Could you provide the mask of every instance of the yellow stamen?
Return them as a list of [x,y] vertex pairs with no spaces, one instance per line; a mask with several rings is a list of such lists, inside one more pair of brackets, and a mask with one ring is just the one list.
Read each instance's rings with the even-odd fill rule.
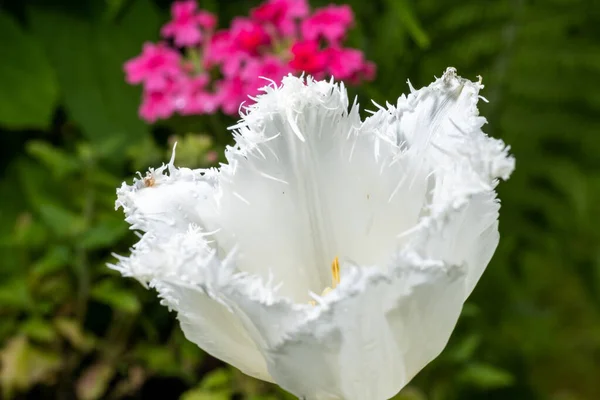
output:
[[333,261],[331,266],[332,276],[332,288],[334,289],[340,282],[340,271],[339,260],[337,256],[336,256]]
[[[333,261],[331,265],[332,281],[332,286],[330,287],[326,287],[323,291],[321,296],[323,297],[336,288],[336,287],[340,282],[340,269],[339,260],[337,256],[336,256]],[[308,303],[314,306],[317,304],[316,301],[312,300]]]

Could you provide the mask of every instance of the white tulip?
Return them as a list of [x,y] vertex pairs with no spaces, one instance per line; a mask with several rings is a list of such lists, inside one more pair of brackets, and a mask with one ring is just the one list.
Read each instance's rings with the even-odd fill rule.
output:
[[429,86],[400,97],[395,106],[381,107],[363,122],[356,103],[348,111],[348,98],[343,84],[287,76],[280,87],[268,86],[233,129],[236,144],[225,151],[228,162],[217,169],[176,168],[171,162],[118,189],[117,207],[122,207],[132,229],[144,232],[129,257],[121,257],[113,268],[156,289],[164,304],[176,311],[185,336],[212,355],[257,378],[275,383],[303,399],[383,400],[392,397],[445,348],[464,303],[486,267],[498,243],[498,201],[494,190],[499,178],[507,179],[515,165],[503,142],[488,137],[480,130],[486,119],[478,116],[477,104],[482,84],[459,78],[451,67]]

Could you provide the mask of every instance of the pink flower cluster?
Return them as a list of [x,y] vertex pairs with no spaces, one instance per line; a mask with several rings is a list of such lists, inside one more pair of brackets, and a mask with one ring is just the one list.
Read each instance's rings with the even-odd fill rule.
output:
[[362,51],[342,46],[346,33],[353,23],[354,17],[349,5],[330,5],[311,12],[306,0],[268,0],[252,10],[249,17],[235,17],[228,29],[216,30],[217,20],[213,14],[197,8],[195,0],[175,2],[172,7],[172,19],[160,30],[164,41],[157,44],[145,43],[142,54],[125,63],[126,80],[129,84],[143,84],[143,99],[140,109],[140,116],[150,123],[177,113],[182,115],[209,114],[219,110],[230,115],[237,114],[242,103],[268,83],[265,78],[278,82],[284,75],[306,73],[320,79],[330,76],[354,84],[375,78],[375,65],[365,59]]

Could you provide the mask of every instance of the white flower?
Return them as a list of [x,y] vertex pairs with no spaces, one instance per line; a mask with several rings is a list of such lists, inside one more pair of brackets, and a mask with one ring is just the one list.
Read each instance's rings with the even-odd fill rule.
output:
[[129,258],[121,257],[114,268],[155,288],[165,304],[176,311],[186,337],[214,356],[259,379],[274,382],[302,399],[380,400],[392,397],[444,349],[463,305],[490,260],[498,242],[498,203],[494,189],[499,178],[507,179],[515,165],[502,142],[485,136],[476,106],[482,85],[458,77],[451,67],[430,86],[400,97],[395,106],[387,104],[361,123],[356,103],[348,110],[348,98],[343,84],[287,76],[280,87],[268,86],[234,128],[236,145],[226,151],[228,163],[218,169],[196,170],[174,167],[173,161],[118,189],[117,207],[122,207],[132,228],[144,232]]

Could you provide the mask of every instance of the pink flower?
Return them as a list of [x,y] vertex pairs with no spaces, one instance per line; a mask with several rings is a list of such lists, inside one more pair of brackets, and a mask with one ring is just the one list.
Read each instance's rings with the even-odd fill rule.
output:
[[182,115],[204,114],[212,114],[218,109],[219,105],[218,99],[216,95],[208,90],[208,85],[211,79],[205,74],[190,78],[185,78],[180,82],[181,88],[175,101],[175,105]]
[[[292,72],[291,68],[279,58],[272,56],[266,56],[263,60],[255,74],[257,76],[267,78],[279,83],[283,77],[287,75]],[[262,86],[261,87],[266,85],[266,81]]]
[[221,63],[229,57],[231,53],[235,51],[230,31],[225,30],[218,31],[211,37],[204,50],[204,62],[206,67],[211,67]]
[[228,29],[214,32],[217,22],[215,15],[197,8],[196,0],[180,0],[171,5],[172,19],[161,30],[162,36],[174,39],[167,43],[145,44],[141,54],[124,65],[127,83],[143,85],[143,97],[139,112],[141,117],[148,122],[170,117],[175,112],[184,115],[197,115],[213,113],[218,110],[231,115],[237,114],[242,103],[253,101],[247,97],[259,94],[259,89],[270,84],[269,80],[279,83],[284,76],[290,73],[307,73],[320,80],[330,73],[337,79],[357,84],[366,79],[371,81],[375,74],[375,64],[365,60],[361,50],[342,47],[341,42],[353,21],[352,11],[348,5],[332,5],[319,9],[311,16],[307,0],[266,0],[251,11],[251,17],[235,17]]
[[196,18],[200,27],[208,31],[213,31],[216,27],[217,23],[217,19],[215,15],[209,12],[202,10],[201,10],[197,13]]
[[175,111],[175,100],[180,87],[179,83],[181,79],[168,79],[165,86],[160,90],[152,90],[144,89],[142,103],[139,110],[140,116],[146,121],[151,123],[159,119],[164,119],[170,117]]
[[141,118],[150,123],[154,122],[158,119],[164,119],[170,117],[174,111],[173,102],[168,93],[160,91],[150,91],[144,93],[142,103],[140,107],[139,114]]
[[296,32],[296,19],[304,18],[308,15],[309,9],[306,0],[269,0],[250,11],[252,19],[262,23],[270,24],[276,28],[279,34],[285,37],[295,36]]
[[333,5],[316,10],[314,14],[302,22],[301,28],[304,39],[309,40],[316,40],[323,37],[333,44],[339,43],[344,37],[347,31],[353,22],[353,14],[350,6],[346,5],[338,6],[334,5]]
[[269,44],[270,39],[263,27],[258,23],[246,18],[235,18],[232,23],[231,30],[231,38],[235,47],[250,54],[257,54],[260,47]]
[[266,56],[261,59],[255,58],[247,62],[241,75],[242,79],[248,83],[247,86],[249,91],[249,95],[254,95],[258,94],[258,89],[263,87],[271,83],[267,80],[272,80],[279,83],[283,77],[292,72],[291,68],[280,59],[274,56]]
[[236,76],[240,74],[244,67],[249,61],[254,58],[246,53],[238,51],[230,53],[232,54],[224,60],[221,66],[221,71],[222,75],[228,78]]
[[234,115],[238,113],[241,104],[248,99],[247,96],[248,92],[244,83],[240,77],[233,77],[235,78],[225,79],[217,83],[217,98],[221,106],[223,112],[229,115]]
[[302,42],[297,42],[292,46],[291,50],[293,57],[289,64],[290,67],[297,71],[314,75],[316,77],[320,76],[326,67],[327,57],[325,53],[319,49],[319,44],[315,41],[304,41]]
[[359,50],[347,48],[336,48],[332,47],[325,50],[327,57],[327,63],[329,71],[334,78],[341,80],[349,79],[362,70],[365,63],[363,53]]
[[207,30],[212,30],[216,25],[216,20],[215,16],[205,11],[197,12],[197,5],[195,0],[176,1],[172,6],[172,15],[173,19],[162,28],[161,33],[164,37],[173,38],[176,45],[181,47],[198,45],[201,41],[202,37],[201,27]]
[[142,54],[137,57],[126,62],[124,68],[126,75],[126,81],[131,84],[144,83],[146,89],[151,91],[162,90],[167,84],[169,78],[180,75],[182,71],[180,54],[161,43],[157,45],[150,43],[146,43],[143,47]]
[[216,33],[204,49],[203,59],[204,67],[209,69],[215,66],[219,66],[221,72],[224,76],[229,77],[238,74],[245,61],[249,58],[248,54],[237,47],[230,30],[221,30]]

